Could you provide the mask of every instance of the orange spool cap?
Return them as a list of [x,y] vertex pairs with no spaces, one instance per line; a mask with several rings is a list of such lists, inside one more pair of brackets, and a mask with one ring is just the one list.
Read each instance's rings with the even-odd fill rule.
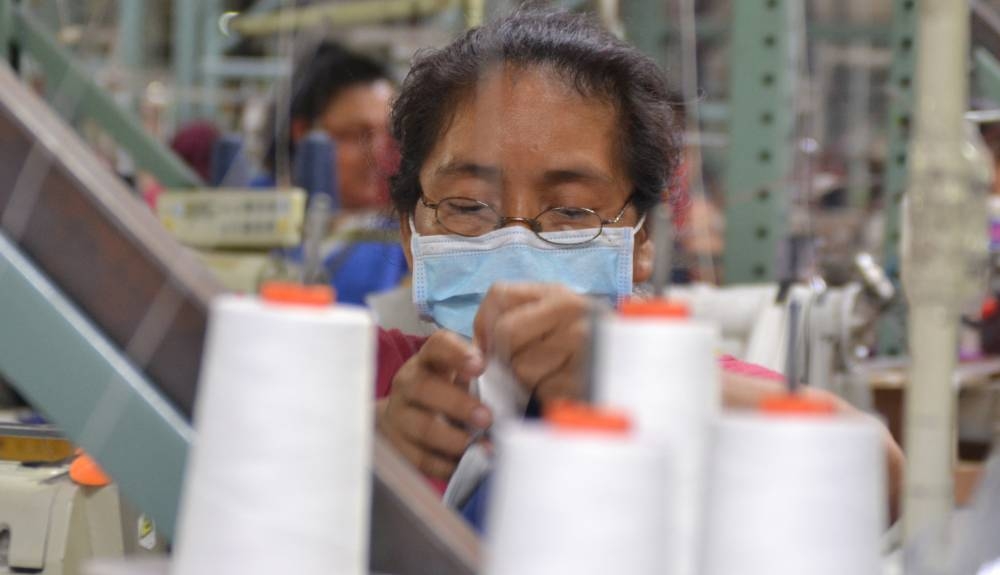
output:
[[98,487],[105,486],[111,483],[111,479],[91,457],[81,452],[74,461],[70,464],[69,474],[70,478],[76,483],[83,486]]
[[279,304],[321,307],[332,305],[335,301],[335,294],[333,289],[326,285],[305,285],[289,282],[267,282],[261,287],[260,294],[261,298],[267,302]]
[[835,414],[837,410],[836,404],[829,400],[805,397],[800,394],[779,394],[766,397],[760,402],[759,407],[762,413],[778,416],[787,415],[828,417]]
[[687,304],[679,301],[662,298],[644,300],[636,298],[629,298],[621,303],[619,310],[620,316],[629,317],[670,318],[682,319],[690,317],[691,313]]
[[545,410],[545,420],[555,428],[564,430],[593,431],[615,434],[624,434],[630,431],[632,427],[631,419],[624,413],[606,409],[601,409],[585,404],[568,401],[558,401],[547,406]]

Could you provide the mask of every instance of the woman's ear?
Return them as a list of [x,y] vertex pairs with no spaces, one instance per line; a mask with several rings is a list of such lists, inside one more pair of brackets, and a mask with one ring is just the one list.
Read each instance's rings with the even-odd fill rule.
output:
[[651,236],[649,232],[649,220],[648,218],[641,228],[636,234],[634,238],[633,259],[633,284],[638,284],[648,282],[652,276],[654,257],[654,248]]
[[405,213],[399,213],[399,225],[401,242],[405,257],[410,270],[413,271],[413,257],[411,247],[411,238],[413,231],[410,225],[410,220],[411,214]]

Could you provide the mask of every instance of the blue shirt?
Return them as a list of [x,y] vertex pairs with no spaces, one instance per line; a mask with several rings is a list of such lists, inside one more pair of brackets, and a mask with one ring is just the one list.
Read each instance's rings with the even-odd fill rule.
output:
[[492,478],[492,474],[486,476],[473,493],[462,509],[461,513],[463,517],[477,533],[482,534],[485,527],[486,515],[491,488]]
[[[332,287],[336,290],[337,302],[361,305],[365,305],[364,299],[366,295],[392,289],[398,286],[409,272],[403,249],[397,241],[360,241],[336,242],[328,245],[322,255],[324,265]],[[269,174],[260,174],[251,181],[250,186],[258,188],[274,188],[275,179]],[[397,228],[397,223],[392,218],[377,218],[372,231],[391,231]],[[297,262],[302,262],[302,248],[298,247],[284,252],[286,258]]]

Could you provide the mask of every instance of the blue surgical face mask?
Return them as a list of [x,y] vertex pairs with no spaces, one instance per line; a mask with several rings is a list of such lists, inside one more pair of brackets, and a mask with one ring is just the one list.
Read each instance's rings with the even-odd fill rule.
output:
[[[595,240],[581,245],[555,245],[542,240],[530,230],[520,226],[507,227],[476,237],[466,237],[454,235],[421,235],[416,232],[411,218],[411,248],[413,256],[413,299],[420,313],[440,326],[471,338],[474,319],[483,297],[495,282],[559,283],[578,293],[605,298],[615,305],[632,293],[634,235],[642,225],[642,221],[634,228],[605,228]],[[572,242],[574,237],[591,237],[594,231],[575,230],[549,233],[545,236],[555,241]]]

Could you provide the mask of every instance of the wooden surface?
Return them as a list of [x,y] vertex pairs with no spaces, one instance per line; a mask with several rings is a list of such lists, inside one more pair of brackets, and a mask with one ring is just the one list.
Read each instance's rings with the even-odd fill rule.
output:
[[[870,387],[874,390],[882,390],[901,389],[905,387],[908,377],[908,360],[892,359],[888,360],[876,360],[860,364],[860,371],[868,380]],[[1000,358],[994,357],[988,357],[980,360],[959,363],[955,370],[952,384],[958,389],[982,386],[1000,378]]]

